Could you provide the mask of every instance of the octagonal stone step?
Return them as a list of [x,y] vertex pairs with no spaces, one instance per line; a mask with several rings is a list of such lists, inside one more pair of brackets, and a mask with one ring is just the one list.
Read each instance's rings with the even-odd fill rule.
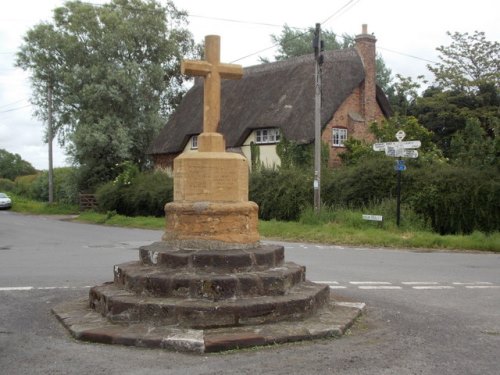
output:
[[195,328],[206,328],[258,324],[262,324],[287,320],[297,320],[304,319],[312,315],[329,301],[329,290],[328,286],[305,281],[290,289],[286,295],[278,296],[265,296],[229,299],[217,301],[211,301],[203,299],[169,298],[148,297],[140,296],[130,291],[122,289],[111,283],[91,288],[89,295],[89,306],[94,309],[112,322],[120,322],[129,323],[146,322],[155,326],[166,325]]
[[223,273],[232,272],[244,272],[256,270],[263,270],[269,268],[282,266],[284,259],[284,247],[279,245],[262,245],[247,249],[226,249],[220,250],[180,249],[165,241],[160,241],[149,245],[140,247],[139,252],[141,261],[145,264],[158,266],[175,269],[192,269]]
[[223,274],[190,269],[169,269],[144,265],[140,262],[130,262],[114,266],[114,283],[118,286],[138,294],[146,296],[167,297],[200,298],[216,301],[222,299],[241,297],[269,295],[283,295],[293,286],[305,280],[305,268],[294,263],[288,262],[279,267],[275,267],[262,271],[229,273]]

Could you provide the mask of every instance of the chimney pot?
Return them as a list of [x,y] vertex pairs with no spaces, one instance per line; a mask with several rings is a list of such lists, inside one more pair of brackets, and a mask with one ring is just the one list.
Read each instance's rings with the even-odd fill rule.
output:
[[368,33],[367,28],[367,24],[362,24],[362,34],[366,34]]

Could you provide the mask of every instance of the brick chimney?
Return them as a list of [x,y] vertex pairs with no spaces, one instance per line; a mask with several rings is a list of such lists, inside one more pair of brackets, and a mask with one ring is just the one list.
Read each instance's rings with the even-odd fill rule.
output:
[[376,46],[375,48],[376,40],[374,35],[368,34],[367,25],[363,23],[362,28],[362,33],[355,38],[355,47],[361,57],[365,72],[365,79],[362,88],[361,102],[362,114],[367,124],[375,119],[376,107],[377,106],[376,99]]

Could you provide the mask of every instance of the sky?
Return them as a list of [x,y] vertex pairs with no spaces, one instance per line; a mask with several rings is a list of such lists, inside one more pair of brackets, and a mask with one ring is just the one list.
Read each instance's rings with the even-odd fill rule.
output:
[[[188,11],[189,28],[197,42],[202,41],[205,35],[221,35],[221,61],[249,66],[259,64],[259,56],[272,58],[276,52],[269,35],[280,33],[284,24],[293,27],[303,28],[314,27],[316,23],[322,23],[322,29],[332,31],[339,35],[355,35],[360,33],[362,24],[368,24],[368,33],[373,33],[377,39],[377,50],[392,73],[415,78],[423,74],[431,83],[433,78],[426,66],[439,61],[437,47],[452,44],[447,31],[461,33],[479,31],[485,32],[487,40],[500,41],[500,2],[496,0],[421,0],[417,1],[401,0],[310,0],[306,1],[288,0],[254,0],[248,1],[226,0],[172,0],[177,8]],[[29,73],[15,67],[15,56],[28,30],[42,22],[51,22],[54,8],[64,5],[64,0],[0,0],[0,148],[19,155],[39,170],[48,169],[48,147],[44,140],[44,124],[33,116],[34,109],[30,104],[31,91]],[[63,149],[54,142],[54,166],[58,167],[70,164]],[[91,3],[102,4],[106,0],[87,0]],[[165,5],[167,0],[158,0]]]

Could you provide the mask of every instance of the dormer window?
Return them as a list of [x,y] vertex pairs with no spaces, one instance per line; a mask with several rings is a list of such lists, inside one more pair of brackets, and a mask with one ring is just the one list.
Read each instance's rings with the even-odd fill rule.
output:
[[269,144],[278,143],[280,140],[280,130],[277,128],[268,128],[266,129],[260,129],[256,130],[256,144]]
[[198,149],[198,135],[193,135],[191,138],[191,149]]

